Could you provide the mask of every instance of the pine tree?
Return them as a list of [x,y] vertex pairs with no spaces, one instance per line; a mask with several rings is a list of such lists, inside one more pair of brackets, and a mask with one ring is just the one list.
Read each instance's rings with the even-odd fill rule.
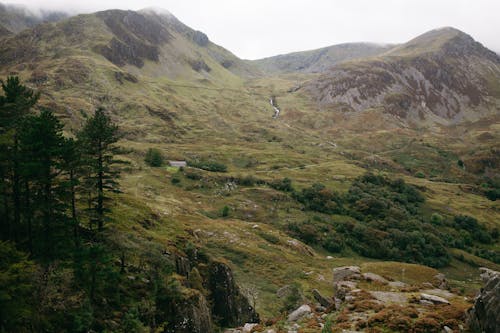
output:
[[[64,191],[59,176],[61,171],[65,140],[62,134],[63,126],[50,110],[43,110],[40,115],[27,117],[23,123],[19,136],[20,152],[22,157],[21,162],[21,173],[26,189],[24,194],[29,211],[25,213],[28,224],[28,236],[29,248],[32,248],[31,222],[33,216],[39,216],[42,228],[44,254],[50,257],[53,253],[54,246],[58,240],[54,235],[55,223],[64,228],[62,224],[66,207],[64,200]],[[32,208],[30,202],[34,203]]]
[[[0,98],[0,162],[0,173],[2,186],[3,206],[3,215],[2,228],[9,239],[18,239],[18,232],[20,227],[20,223],[22,206],[21,190],[19,142],[18,137],[19,128],[24,118],[39,99],[39,94],[21,84],[18,77],[12,76],[7,78],[6,82],[0,80],[3,94]],[[10,218],[10,208],[9,201],[12,202],[13,219]],[[8,200],[10,196],[13,200]]]
[[73,234],[75,246],[79,246],[79,238],[78,234],[79,222],[77,214],[76,200],[77,198],[77,191],[80,184],[80,178],[82,170],[81,149],[79,146],[79,142],[71,138],[65,139],[65,140],[62,152],[62,168],[65,174],[66,180],[65,185],[70,204],[70,218],[73,229]]
[[78,137],[82,144],[84,158],[87,169],[87,182],[96,196],[93,200],[93,209],[95,213],[95,217],[99,230],[103,229],[104,222],[107,209],[105,202],[108,198],[105,192],[118,192],[117,182],[118,172],[112,167],[117,161],[113,159],[113,155],[118,151],[114,144],[118,141],[118,128],[111,120],[103,108],[98,108],[93,117],[88,119]]

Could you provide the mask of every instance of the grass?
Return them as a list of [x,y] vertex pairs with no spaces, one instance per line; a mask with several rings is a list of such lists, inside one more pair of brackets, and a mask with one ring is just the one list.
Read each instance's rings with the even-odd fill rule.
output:
[[[287,93],[289,89],[315,76],[298,74],[244,80],[218,67],[213,60],[205,62],[215,70],[206,77],[180,66],[175,72],[157,72],[158,64],[148,62],[142,70],[132,67],[118,68],[90,51],[91,45],[82,38],[81,50],[71,49],[70,61],[41,57],[35,64],[39,70],[47,72],[51,80],[37,88],[42,91],[42,105],[53,105],[64,120],[68,136],[98,104],[105,106],[119,126],[122,136],[120,146],[128,151],[123,157],[131,162],[130,170],[124,173],[120,181],[123,192],[113,210],[114,222],[109,233],[116,241],[144,251],[150,248],[174,246],[179,239],[187,240],[206,250],[211,256],[227,260],[235,271],[237,281],[242,285],[255,285],[259,291],[257,308],[264,318],[277,316],[281,305],[275,294],[280,287],[297,281],[307,296],[314,287],[325,295],[332,295],[332,268],[344,265],[360,264],[362,269],[409,283],[428,282],[438,271],[423,266],[391,262],[378,262],[357,256],[348,250],[330,260],[325,257],[333,254],[314,248],[314,257],[291,245],[284,229],[289,222],[304,221],[313,217],[287,195],[263,185],[241,186],[228,192],[222,179],[247,175],[267,181],[288,177],[297,191],[318,182],[341,193],[347,191],[353,179],[369,170],[386,173],[393,177],[403,177],[408,183],[418,185],[433,209],[448,217],[465,213],[491,228],[500,226],[499,203],[467,190],[466,185],[475,186],[482,175],[470,174],[457,168],[456,159],[480,147],[486,151],[496,147],[494,140],[479,143],[478,135],[486,131],[498,136],[500,132],[499,119],[494,117],[485,122],[426,131],[400,127],[398,122],[374,109],[355,114],[344,113],[334,109],[322,109],[303,92]],[[197,157],[212,159],[229,166],[225,174],[200,171],[201,180],[190,179],[173,167],[148,168],[142,158],[149,147],[160,149],[167,160],[186,160]],[[443,271],[459,286],[478,276],[477,268],[455,259]],[[54,82],[57,68],[70,69],[76,60],[86,65],[77,73],[85,76],[81,83],[66,82],[59,89]],[[110,37],[99,22],[85,27],[85,33],[103,41]],[[113,75],[118,70],[129,71],[136,76],[140,82],[119,84]],[[273,119],[269,98],[275,94],[282,111],[278,119]],[[495,267],[491,263],[465,253],[464,257],[477,264]],[[29,79],[32,71],[26,66],[15,70],[24,79]],[[224,205],[230,208],[229,216],[223,219],[217,214]],[[1,78],[11,72],[12,68],[0,68]],[[190,53],[200,52],[205,60],[208,51],[195,48]],[[427,178],[415,178],[415,172],[422,170]],[[55,42],[65,46],[63,36],[57,36]],[[187,48],[186,41],[169,47]],[[171,177],[179,177],[180,184],[172,184]]]

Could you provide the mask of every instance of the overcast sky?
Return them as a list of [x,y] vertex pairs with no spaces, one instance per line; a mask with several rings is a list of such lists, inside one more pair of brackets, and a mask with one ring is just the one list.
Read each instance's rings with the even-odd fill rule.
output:
[[8,0],[4,2],[24,4],[32,8],[57,9],[81,13],[114,8],[138,10],[147,7],[165,8],[190,27],[205,32],[212,41],[228,49],[241,58],[252,59],[305,50],[346,42],[365,41],[384,43],[397,43],[406,41],[426,31],[443,26],[453,26],[469,34],[492,50],[500,51],[500,0],[87,0],[83,1],[63,0]]

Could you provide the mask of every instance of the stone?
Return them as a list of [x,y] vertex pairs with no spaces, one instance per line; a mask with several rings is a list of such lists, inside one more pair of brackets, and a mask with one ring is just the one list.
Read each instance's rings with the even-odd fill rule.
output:
[[434,276],[435,284],[439,289],[447,289],[449,288],[448,281],[445,275],[441,273],[438,274]]
[[325,297],[316,289],[312,289],[312,294],[314,298],[319,304],[325,308],[328,308],[332,306],[333,304],[333,302],[331,298]]
[[358,266],[344,266],[342,267],[338,267],[333,269],[333,280],[334,284],[335,282],[344,281],[353,278],[359,278],[361,275],[360,267]]
[[429,301],[435,304],[450,304],[449,301],[442,297],[434,295],[426,294],[427,293],[422,293],[420,294],[421,300],[424,300]]
[[480,268],[481,273],[481,277],[483,281],[483,287],[477,296],[474,304],[467,314],[467,321],[472,332],[498,332],[500,327],[500,272],[485,268]]
[[453,333],[453,330],[447,326],[444,326],[443,329],[444,332],[447,333]]
[[309,305],[305,304],[304,304],[292,312],[288,315],[288,321],[294,322],[311,313],[312,311],[311,307]]
[[259,325],[256,323],[247,323],[243,326],[242,333],[251,333],[253,329],[257,326]]
[[388,281],[388,286],[390,286],[390,287],[398,289],[407,287],[408,285],[406,283],[399,281],[390,281],[389,283]]
[[381,276],[377,274],[368,272],[369,273],[363,273],[362,275],[363,277],[366,281],[375,282],[386,285],[389,281]]
[[293,289],[292,286],[288,285],[286,285],[280,288],[276,291],[276,296],[279,298],[284,298],[288,296],[289,294],[293,292],[292,289]]
[[430,306],[435,304],[434,303],[430,301],[425,300],[421,300],[420,299],[419,304],[426,306]]

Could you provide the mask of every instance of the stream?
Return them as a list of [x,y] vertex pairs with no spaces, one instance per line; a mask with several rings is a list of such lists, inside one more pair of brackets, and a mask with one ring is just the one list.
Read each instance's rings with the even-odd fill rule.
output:
[[273,119],[279,118],[278,117],[280,113],[280,109],[274,104],[275,101],[273,97],[270,98],[270,103],[272,106],[275,112],[273,116]]

